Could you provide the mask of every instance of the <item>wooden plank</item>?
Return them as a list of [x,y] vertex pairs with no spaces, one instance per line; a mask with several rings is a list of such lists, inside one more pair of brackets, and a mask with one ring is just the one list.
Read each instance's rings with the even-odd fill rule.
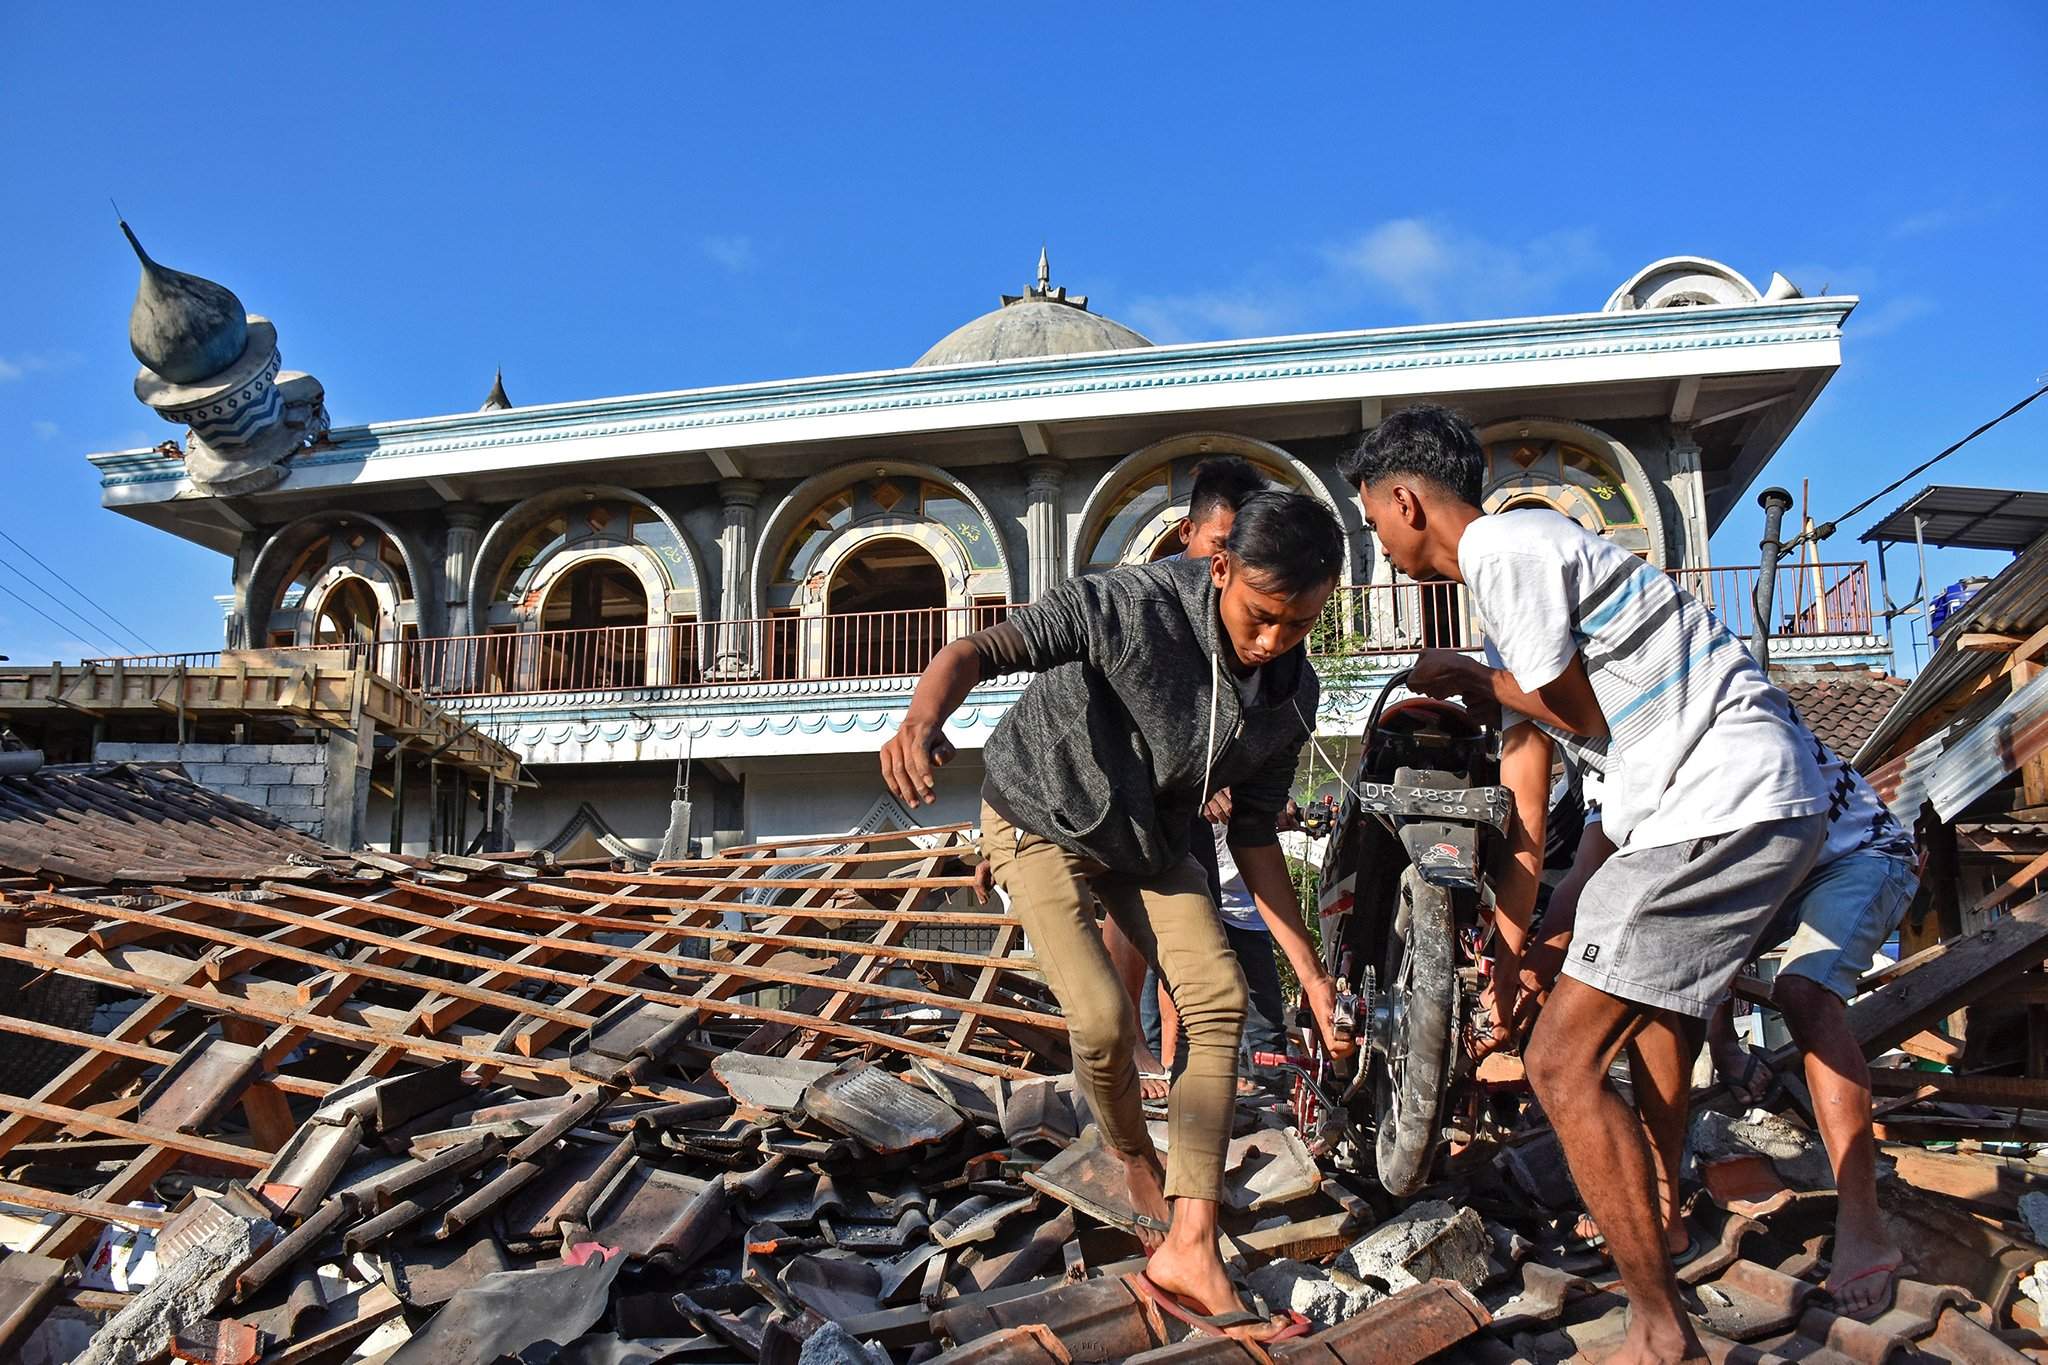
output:
[[[587,1027],[591,1016],[573,1014],[500,992],[480,991],[463,983],[365,961],[349,962],[348,970],[391,984],[424,991],[439,990],[472,998],[512,1012],[554,1018],[575,1027]],[[330,955],[203,924],[186,922],[178,930],[183,935],[231,947],[256,948],[275,958],[325,970],[334,970],[337,961]],[[36,902],[120,919],[149,917],[153,912],[131,910],[104,902],[79,901],[50,892]],[[361,941],[389,948],[406,947],[384,936],[338,928],[334,932],[358,937]],[[158,887],[159,894],[183,895],[205,904],[215,899]],[[240,911],[257,904],[253,902],[218,901],[227,908]],[[279,918],[287,914],[262,905],[263,918]],[[491,959],[474,958],[475,963],[492,963]]]
[[172,1130],[137,1124],[91,1110],[46,1103],[22,1097],[0,1094],[0,1112],[20,1115],[60,1127],[79,1128],[225,1164],[256,1170],[267,1166],[271,1154]]
[[[689,936],[742,944],[756,943],[836,955],[848,954],[889,957],[901,961],[939,962],[977,968],[985,964],[985,956],[939,950],[913,949],[852,939],[831,939],[754,929],[738,930],[707,924],[693,924]],[[459,906],[485,906],[506,917],[588,927],[595,930],[643,933],[660,924],[656,920],[559,909],[478,897],[446,888],[411,881],[399,883],[395,889],[411,895]],[[349,898],[310,887],[278,887],[282,891],[302,899],[343,903]],[[970,927],[997,927],[1015,924],[1008,916],[978,916]],[[724,908],[751,914],[779,915],[785,907],[753,908],[727,904]],[[531,888],[538,894],[554,895],[558,888],[547,886]],[[1018,968],[1031,968],[1031,958],[1013,959]],[[616,898],[592,899],[592,907],[600,907]],[[600,945],[592,951],[603,951],[613,945]]]
[[[1951,1011],[2004,986],[2039,964],[2048,948],[2048,897],[2040,897],[2012,911],[1977,934],[1947,940],[1918,956],[1918,965],[1847,1007],[1847,1023],[1868,1055],[1876,1054],[1925,1029]],[[1778,1060],[1789,1064],[1793,1050],[1789,1047],[1779,1051]]]
[[[605,971],[593,975],[453,950],[422,941],[410,943],[336,920],[321,921],[267,902],[239,901],[159,887],[156,892],[295,927],[323,927],[337,937],[470,968],[494,979],[520,978],[615,996],[649,998],[671,1003],[690,1003],[691,996],[635,987],[632,982],[647,966],[715,973],[725,964],[677,953],[580,941],[569,944],[581,955],[611,958],[635,968],[630,974]],[[500,990],[363,962],[354,969],[378,979],[446,994],[579,1028],[589,1026],[595,1015],[567,1006],[547,1006]],[[182,922],[179,933],[237,947],[269,944],[268,950],[285,959],[326,967],[334,963],[331,956],[200,923]],[[866,996],[916,1005],[936,1005],[947,999],[929,992],[865,981],[860,992]],[[974,1006],[979,1013],[1037,1027],[1065,1028],[1058,1016],[996,1004]],[[767,984],[843,986],[812,973],[760,966],[749,974]],[[379,904],[361,906],[363,913],[436,928],[446,927],[448,917]],[[120,918],[148,919],[153,913],[76,900],[51,893],[37,903],[62,904]],[[465,936],[498,938],[527,946],[534,941],[530,933],[468,922],[459,930]],[[664,937],[689,937],[680,929]],[[926,889],[913,883],[912,897]]]
[[[989,955],[993,960],[982,969],[967,998],[973,1005],[986,1002],[1003,975],[1010,967],[1007,955],[1021,937],[1021,930],[1015,926],[1006,926],[999,930]],[[947,1045],[951,1052],[963,1053],[968,1049],[980,1020],[979,1012],[964,1009],[955,1024]]]
[[[920,924],[980,927],[1016,923],[1015,917],[999,912],[922,910],[905,912],[876,908],[816,907],[806,909],[805,918],[825,922],[852,923],[887,921],[904,917]],[[603,900],[610,904],[667,910],[712,908],[756,914],[777,914],[783,906],[745,906],[695,899],[631,896],[614,897],[561,884],[550,884],[546,889],[551,896],[575,900]],[[774,881],[759,883],[767,888],[780,888],[788,883]],[[835,890],[839,883],[809,889]]]
[[171,1216],[168,1212],[134,1207],[77,1196],[67,1196],[8,1181],[0,1181],[0,1201],[27,1208],[105,1223],[123,1223],[159,1229],[169,1223]]
[[[276,1024],[295,1025],[327,1040],[369,1048],[384,1042],[401,1041],[409,1052],[436,1060],[472,1063],[486,1060],[515,1073],[586,1083],[589,1079],[563,1060],[492,1053],[482,1049],[432,1038],[399,1038],[391,1032],[320,1015],[304,1008],[282,1009],[253,997],[232,995],[202,986],[166,981],[83,959],[66,958],[34,949],[0,943],[0,959],[113,985],[146,996],[155,996],[136,1015],[161,1007],[164,1018],[186,1003],[227,1015],[242,1015]],[[691,1099],[689,1092],[664,1086],[639,1087],[637,1093],[661,1099]],[[0,1139],[5,1137],[6,1123],[0,1120]]]
[[[276,1086],[260,1077],[249,1085],[240,1098],[240,1104],[248,1123],[249,1131],[256,1141],[272,1152],[282,1149],[299,1128],[286,1095]],[[220,1020],[222,1036],[230,1042],[261,1047],[273,1041],[264,1026],[256,1021],[238,1017],[227,1017]]]
[[1915,1095],[1957,1103],[2048,1110],[2048,1079],[2019,1076],[1968,1076],[1879,1067],[1872,1069],[1872,1092],[1876,1095]]

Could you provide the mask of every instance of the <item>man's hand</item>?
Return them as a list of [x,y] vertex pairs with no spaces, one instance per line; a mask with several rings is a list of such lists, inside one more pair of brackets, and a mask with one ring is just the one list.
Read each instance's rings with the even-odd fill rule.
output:
[[1439,699],[1462,699],[1472,702],[1492,702],[1493,696],[1489,670],[1468,655],[1448,649],[1426,649],[1420,653],[1408,676],[1407,685],[1412,691]]
[[1466,1043],[1467,1054],[1475,1061],[1498,1051],[1516,1052],[1523,1034],[1520,1024],[1516,983],[1497,970],[1489,975],[1480,995],[1480,1009],[1473,1022],[1474,1027]]
[[992,864],[985,858],[975,865],[973,873],[973,890],[977,904],[986,905],[993,891],[994,881]]
[[1228,824],[1233,812],[1231,789],[1223,788],[1216,792],[1204,809],[1204,817],[1213,824]]
[[955,749],[937,724],[907,715],[896,733],[881,748],[880,757],[883,776],[890,791],[909,809],[935,802],[935,769],[943,766],[955,756]]
[[1324,1043],[1333,1058],[1348,1056],[1356,1047],[1355,1040],[1340,1034],[1335,1027],[1334,1014],[1336,999],[1335,981],[1325,973],[1320,973],[1303,982],[1303,992]]

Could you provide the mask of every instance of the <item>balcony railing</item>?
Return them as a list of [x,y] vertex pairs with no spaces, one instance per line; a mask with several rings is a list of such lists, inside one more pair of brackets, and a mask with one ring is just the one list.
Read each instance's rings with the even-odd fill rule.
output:
[[[807,616],[498,633],[292,648],[336,653],[428,695],[450,698],[564,692],[617,692],[642,688],[834,681],[907,676],[919,673],[943,644],[1004,619],[1009,605]],[[1397,655],[1428,647],[1477,649],[1480,636],[1460,584],[1401,584],[1339,588],[1310,637],[1310,653],[1319,657]],[[1867,635],[1872,623],[1865,564],[1780,567],[1774,591],[1775,636]],[[1678,569],[1672,576],[1743,639],[1749,635],[1757,567]],[[220,651],[125,657],[126,666],[206,666],[220,662]]]

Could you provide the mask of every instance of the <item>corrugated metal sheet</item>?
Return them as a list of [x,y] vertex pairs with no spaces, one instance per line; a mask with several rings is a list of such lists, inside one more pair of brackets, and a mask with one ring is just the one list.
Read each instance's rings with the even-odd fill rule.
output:
[[1949,821],[2018,767],[2048,750],[2048,672],[2044,672],[2008,696],[1982,719],[1961,719],[1867,774],[1872,785],[1894,814],[1910,825],[1926,802],[1933,801],[1938,818]]

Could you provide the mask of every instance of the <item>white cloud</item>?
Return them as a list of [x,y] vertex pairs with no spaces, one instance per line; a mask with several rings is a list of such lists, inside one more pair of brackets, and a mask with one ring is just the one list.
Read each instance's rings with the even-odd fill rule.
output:
[[1936,208],[1909,215],[1895,223],[1890,234],[1894,239],[1908,239],[1937,234],[1957,224],[1961,216],[1951,208]]
[[48,440],[53,438],[60,434],[60,427],[54,422],[37,418],[31,424],[32,430],[39,439]]
[[751,238],[744,235],[714,235],[701,238],[700,245],[703,254],[726,271],[736,274],[750,270],[756,262],[755,246]]
[[44,354],[19,354],[11,356],[0,356],[0,383],[19,380],[31,374],[66,367],[77,362],[79,357],[66,351]]
[[1907,294],[1881,300],[1873,304],[1865,304],[1846,326],[1846,333],[1851,341],[1876,339],[1902,330],[1912,323],[1936,310],[1934,301],[1922,295]]
[[1130,325],[1150,339],[1163,344],[1196,339],[1269,335],[1287,330],[1292,301],[1245,289],[1232,291],[1146,296],[1136,299],[1124,315]]
[[1530,310],[1556,308],[1558,291],[1568,282],[1596,271],[1604,262],[1588,229],[1557,230],[1517,243],[1498,242],[1412,216],[1386,221],[1326,253],[1338,276],[1355,281],[1370,293],[1392,299],[1423,318],[1434,320],[1509,316]]

